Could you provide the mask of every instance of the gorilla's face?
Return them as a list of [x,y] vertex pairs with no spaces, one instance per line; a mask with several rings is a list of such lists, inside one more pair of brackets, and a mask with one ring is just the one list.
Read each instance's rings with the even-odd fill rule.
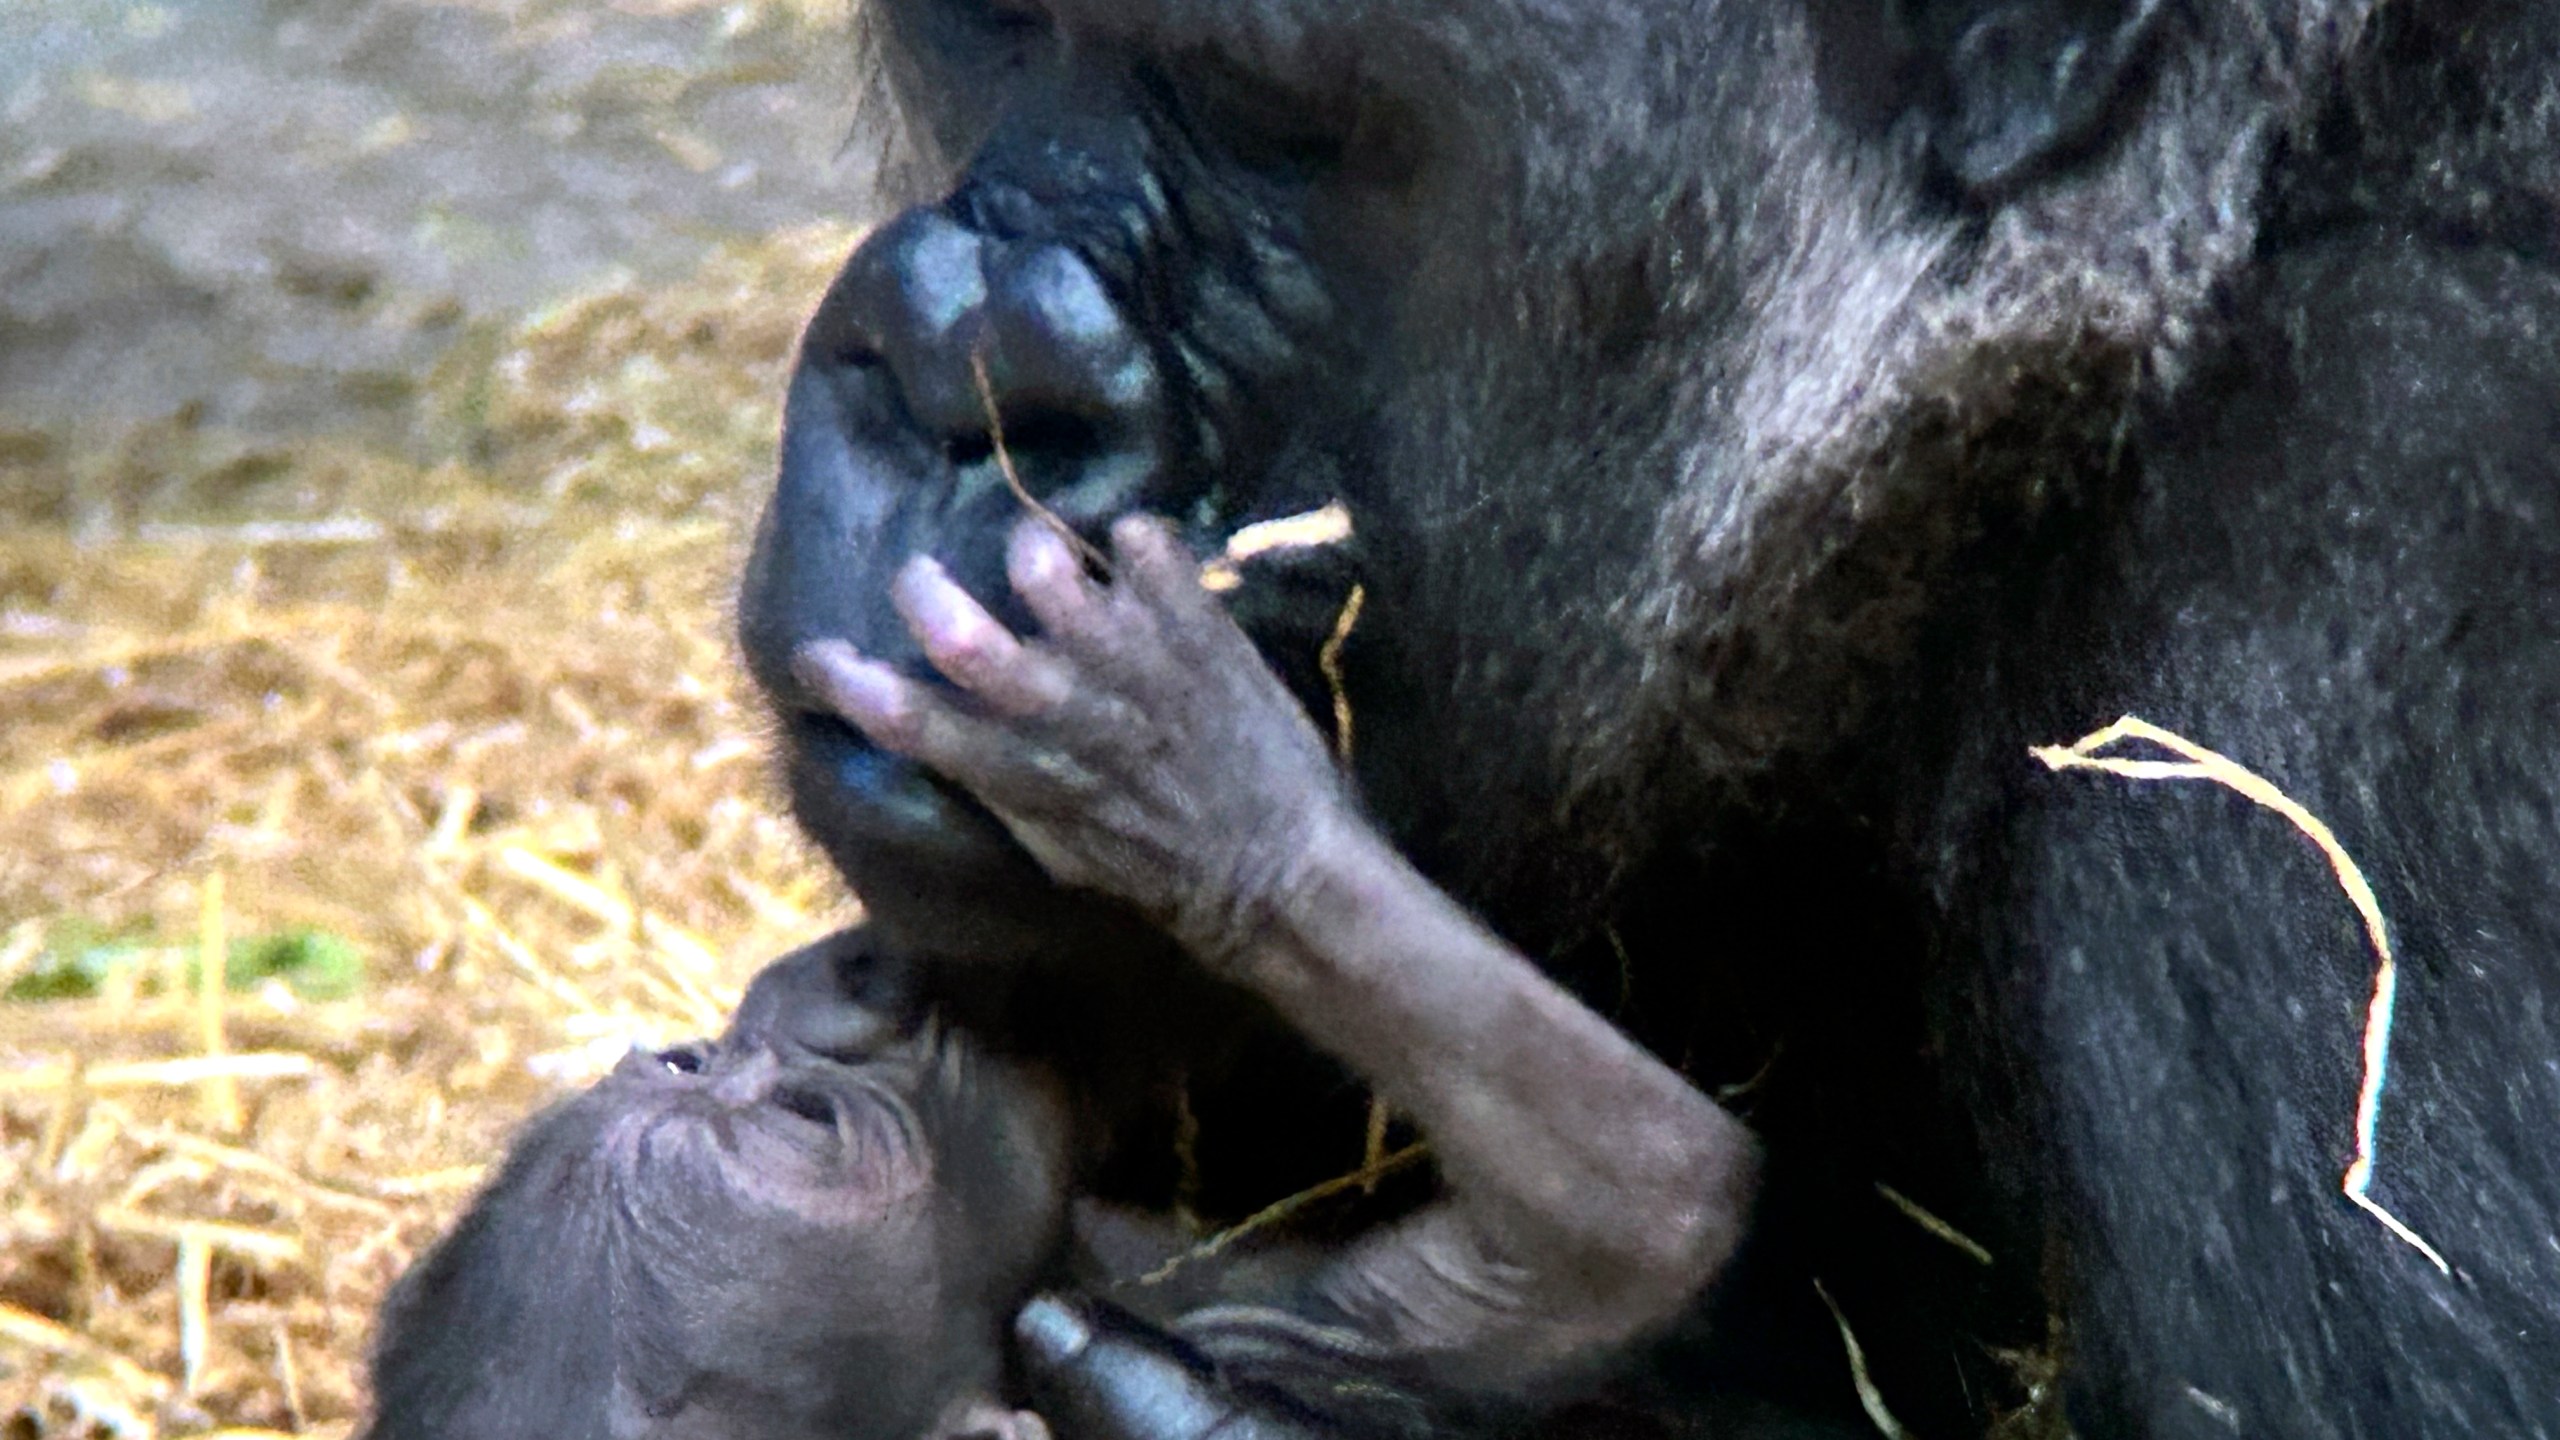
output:
[[[1593,5],[1583,18],[1519,0],[1473,0],[1388,10],[1291,2],[876,0],[865,9],[915,147],[946,163],[926,182],[949,193],[886,223],[854,255],[810,326],[789,395],[781,477],[744,586],[743,629],[749,661],[782,715],[798,814],[903,946],[947,950],[1035,948],[1062,930],[1037,870],[980,811],[908,763],[872,749],[811,701],[791,669],[799,645],[826,636],[922,670],[887,594],[896,565],[922,551],[1004,613],[1003,540],[1024,506],[1006,477],[1088,535],[1131,508],[1165,515],[1203,552],[1243,524],[1346,500],[1357,527],[1466,553],[1375,557],[1354,549],[1308,566],[1390,565],[1370,591],[1471,565],[1509,565],[1524,627],[1490,615],[1460,640],[1601,656],[1605,642],[1558,630],[1598,616],[1560,613],[1537,546],[1563,502],[1586,533],[1642,506],[1587,507],[1576,496],[1638,461],[1667,485],[1670,466],[1644,454],[1596,455],[1585,427],[1558,419],[1609,407],[1619,450],[1641,450],[1672,389],[1650,366],[1686,313],[1664,297],[1699,274],[1703,252],[1681,254],[1664,144],[1715,7],[1682,3]],[[1259,575],[1235,597],[1239,618],[1279,665],[1320,645],[1350,578],[1337,570],[1308,585]],[[1650,527],[1630,523],[1570,568],[1635,567]],[[1446,651],[1407,669],[1465,667],[1493,687],[1528,667]],[[1615,73],[1640,54],[1653,71]]]
[[730,1034],[715,1042],[633,1054],[598,1086],[537,1120],[450,1238],[408,1275],[387,1310],[376,1360],[380,1437],[599,1435],[646,1440],[752,1435],[779,1440],[916,1440],[952,1429],[1006,1431],[984,1421],[1001,1378],[1003,1329],[1059,1243],[1068,1133],[1058,1089],[1046,1078],[898,1005],[892,987],[867,986],[871,955],[858,931],[784,959],[758,978]]
[[633,1374],[683,1374],[683,1385],[637,1398],[654,1434],[926,1437],[954,1404],[992,1393],[997,1337],[1052,1245],[1060,1121],[1042,1088],[940,1027],[924,1027],[853,1063],[771,1047],[722,1045],[634,1056],[586,1102],[606,1113],[592,1140],[611,1203],[614,1268],[641,1311],[616,1320],[643,1333]]
[[920,1013],[868,946],[847,935],[776,963],[758,977],[728,1034],[715,1043],[633,1055],[581,1103],[602,1115],[592,1141],[617,1218],[616,1262],[628,1285],[656,1289],[666,1302],[649,1326],[651,1363],[688,1376],[666,1435],[801,1434],[906,1440],[934,1433],[952,1407],[992,1395],[1001,1331],[1055,1245],[1065,1177],[1066,1119],[1053,1084]]

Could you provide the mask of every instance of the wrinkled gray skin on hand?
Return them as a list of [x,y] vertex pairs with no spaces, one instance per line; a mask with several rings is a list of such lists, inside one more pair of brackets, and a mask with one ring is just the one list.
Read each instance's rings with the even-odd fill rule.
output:
[[1360,822],[1335,760],[1298,705],[1198,578],[1199,566],[1162,526],[1129,519],[1113,529],[1115,583],[1099,584],[1053,528],[1030,520],[1016,526],[1008,551],[1009,580],[1038,627],[1038,638],[1018,638],[928,558],[915,559],[892,583],[895,602],[925,656],[967,699],[913,681],[839,642],[804,651],[802,678],[877,744],[961,785],[992,812],[1058,883],[1122,899],[1220,973],[1242,964],[1256,934],[1273,924],[1321,831]]

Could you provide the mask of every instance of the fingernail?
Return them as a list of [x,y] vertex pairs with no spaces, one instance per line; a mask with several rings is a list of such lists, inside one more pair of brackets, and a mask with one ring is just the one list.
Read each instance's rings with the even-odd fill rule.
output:
[[1035,582],[1048,582],[1058,577],[1071,558],[1064,541],[1045,523],[1025,521],[1020,539],[1021,555],[1026,578]]
[[972,603],[938,566],[927,560],[920,566],[912,566],[901,581],[903,595],[918,627],[942,634],[956,634],[971,621]]
[[910,557],[901,567],[894,581],[897,585],[913,588],[935,579],[947,580],[947,573],[934,557],[920,553]]
[[1062,1365],[1082,1352],[1093,1340],[1093,1330],[1088,1321],[1072,1307],[1054,1297],[1040,1296],[1025,1304],[1017,1316],[1014,1329],[1017,1338],[1034,1359],[1049,1365]]
[[803,680],[832,706],[855,720],[876,720],[894,715],[898,707],[901,681],[890,668],[863,656],[843,642],[819,642],[803,647],[796,661]]

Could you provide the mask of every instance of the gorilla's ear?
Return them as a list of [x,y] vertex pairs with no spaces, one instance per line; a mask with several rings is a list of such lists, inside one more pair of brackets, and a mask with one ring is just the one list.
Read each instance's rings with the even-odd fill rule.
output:
[[2078,154],[2099,137],[2139,82],[2148,47],[2167,0],[1806,0],[1829,90],[1856,111],[1881,105],[1897,114],[1915,110],[1924,118],[1935,157],[1958,186],[1980,198],[1996,194]]
[[1967,189],[1980,192],[2002,189],[2095,140],[2134,83],[2145,47],[2165,0],[1966,0],[1928,8],[1957,12],[1933,54],[1939,57],[1941,105],[1933,138],[1939,158]]

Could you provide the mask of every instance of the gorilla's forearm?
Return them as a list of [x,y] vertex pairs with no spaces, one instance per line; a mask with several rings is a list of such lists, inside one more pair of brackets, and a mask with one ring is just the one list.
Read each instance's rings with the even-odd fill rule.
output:
[[1133,518],[1114,526],[1113,578],[1097,581],[1048,528],[1025,521],[1011,544],[1010,577],[1043,633],[1018,637],[937,566],[921,560],[900,573],[895,600],[919,647],[958,691],[913,679],[840,643],[810,646],[799,662],[807,684],[880,745],[924,763],[979,797],[1059,880],[1112,895],[1161,923],[1210,970],[1260,993],[1295,1027],[1408,1110],[1439,1152],[1451,1195],[1407,1223],[1357,1245],[1317,1282],[1368,1337],[1459,1391],[1506,1391],[1606,1353],[1685,1308],[1737,1246],[1751,1190],[1756,1151],[1738,1123],[1538,970],[1417,871],[1365,820],[1303,713],[1225,610],[1195,583],[1196,565],[1161,525]]
[[1517,1386],[1596,1354],[1678,1314],[1706,1285],[1739,1243],[1758,1168],[1757,1145],[1739,1122],[1557,985],[1426,880],[1373,829],[1345,809],[1321,819],[1294,872],[1284,877],[1251,948],[1227,967],[1312,1040],[1338,1055],[1417,1121],[1452,1185],[1448,1200],[1352,1248],[1319,1282],[1334,1302],[1399,1350],[1417,1354],[1465,1389]]

